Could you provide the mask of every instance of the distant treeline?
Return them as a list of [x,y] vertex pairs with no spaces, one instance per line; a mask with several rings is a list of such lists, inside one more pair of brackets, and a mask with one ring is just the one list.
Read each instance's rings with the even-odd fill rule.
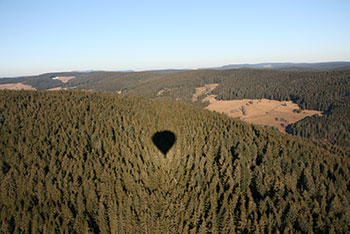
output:
[[[253,126],[217,113],[213,113],[191,105],[160,100],[150,100],[138,97],[124,97],[113,94],[90,93],[86,92],[0,91],[0,217],[1,233],[238,233],[277,233],[329,233],[333,232],[350,233],[350,164],[347,153],[327,143],[284,134],[267,128]],[[164,129],[176,134],[176,142],[165,157],[152,143],[153,134]]]

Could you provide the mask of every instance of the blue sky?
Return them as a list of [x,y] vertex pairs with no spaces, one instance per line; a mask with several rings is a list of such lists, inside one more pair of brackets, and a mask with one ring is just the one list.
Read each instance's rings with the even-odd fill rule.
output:
[[224,1],[219,0],[213,1],[198,0],[157,1],[151,0],[145,1],[127,0],[123,1],[53,0],[0,0],[0,77],[36,74],[53,71],[90,70],[140,70],[174,68],[199,68],[241,63],[284,62],[305,62],[350,61],[350,0],[299,0],[289,1],[285,0],[273,1],[266,0]]

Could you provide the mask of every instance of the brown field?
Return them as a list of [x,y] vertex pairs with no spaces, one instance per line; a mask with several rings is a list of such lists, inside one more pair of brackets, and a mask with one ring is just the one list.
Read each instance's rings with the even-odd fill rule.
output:
[[226,114],[231,117],[239,118],[250,123],[259,125],[270,126],[278,128],[280,131],[284,132],[287,125],[294,123],[308,116],[311,116],[316,114],[321,115],[321,111],[309,110],[300,110],[298,105],[289,101],[280,101],[264,99],[248,99],[238,100],[220,101],[216,100],[214,95],[211,95],[202,100],[211,102],[207,108],[212,111],[221,112]]
[[0,86],[0,90],[6,90],[4,89],[11,90],[36,90],[36,89],[29,85],[26,85],[22,83],[13,83],[9,84],[1,84]]
[[202,87],[200,87],[196,88],[195,94],[193,94],[192,100],[193,102],[197,101],[198,97],[202,95],[210,92],[214,90],[219,84],[207,84]]
[[59,76],[55,78],[55,79],[59,80],[64,83],[66,83],[70,80],[75,78],[75,76]]

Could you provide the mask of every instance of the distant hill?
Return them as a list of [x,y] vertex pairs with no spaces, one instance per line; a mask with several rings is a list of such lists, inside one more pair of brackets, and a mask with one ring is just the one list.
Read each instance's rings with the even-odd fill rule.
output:
[[209,68],[210,69],[218,70],[235,69],[245,68],[266,69],[272,69],[293,70],[324,70],[345,69],[350,69],[350,62],[325,62],[321,63],[270,63],[248,64],[234,64],[222,66],[223,67]]
[[165,74],[170,73],[182,72],[187,71],[196,70],[194,69],[162,69],[158,70],[147,70],[147,72],[152,72]]

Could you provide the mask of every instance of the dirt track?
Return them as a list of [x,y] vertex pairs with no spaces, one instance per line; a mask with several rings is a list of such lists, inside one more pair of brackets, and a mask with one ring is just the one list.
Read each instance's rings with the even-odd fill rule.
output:
[[67,88],[57,87],[53,88],[47,90],[49,91],[53,91],[64,90],[69,90]]

